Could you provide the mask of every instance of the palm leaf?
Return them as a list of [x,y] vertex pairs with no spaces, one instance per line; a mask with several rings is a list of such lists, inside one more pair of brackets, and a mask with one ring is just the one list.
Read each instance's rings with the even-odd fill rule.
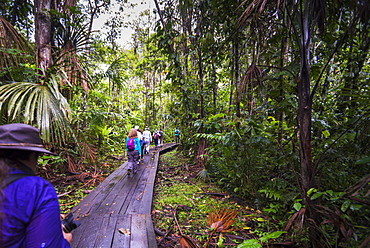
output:
[[[86,51],[87,46],[89,43],[89,37],[87,24],[83,25],[83,16],[75,14],[72,15],[67,12],[62,14],[61,15],[54,36],[58,48],[53,50],[56,56],[54,67],[59,69],[62,68],[66,73],[68,81],[71,85],[76,85],[80,84],[87,94],[89,90],[88,81],[88,75],[81,63],[78,55]],[[66,80],[60,82],[62,85],[66,83]]]
[[[246,8],[243,12],[241,16],[239,17],[238,22],[239,24],[244,25],[251,17],[253,13],[257,13],[260,14],[264,9],[267,2],[267,0],[253,0]],[[248,3],[248,0],[244,0],[239,6],[239,8],[244,5]]]
[[[22,64],[31,63],[34,59],[34,54],[33,49],[31,45],[10,23],[1,16],[0,17],[0,67],[2,71],[6,70],[10,71],[15,68],[19,68],[19,65]],[[10,73],[7,78],[13,80],[13,75]]]
[[19,82],[11,83],[0,86],[0,111],[8,117],[8,122],[13,122],[17,121],[35,125],[40,129],[42,138],[47,143],[58,145],[64,145],[67,141],[67,137],[71,137],[72,132],[69,126],[71,111],[67,101],[66,100],[59,91],[57,82],[60,80],[53,76],[50,81],[43,85],[26,82]]

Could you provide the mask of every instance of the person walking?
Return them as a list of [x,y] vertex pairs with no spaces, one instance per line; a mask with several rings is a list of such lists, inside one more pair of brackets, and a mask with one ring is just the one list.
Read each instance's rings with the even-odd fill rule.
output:
[[160,129],[159,134],[159,145],[162,146],[164,145],[164,134],[162,130],[163,129]]
[[146,127],[144,132],[143,133],[143,137],[145,141],[145,149],[144,153],[149,154],[150,144],[152,140],[152,137],[151,132],[150,132],[148,127]]
[[177,127],[175,130],[175,143],[179,143],[180,141],[180,135],[181,133],[179,129]]
[[142,131],[140,130],[138,125],[137,125],[133,128],[137,131],[138,139],[141,140],[142,138]]
[[144,152],[143,152],[145,145],[145,139],[144,139],[142,134],[143,132],[139,127],[137,124],[135,127],[136,131],[137,129],[138,134],[139,142],[140,140],[141,152],[140,159],[143,159]]
[[155,149],[157,149],[160,136],[158,130],[155,130],[154,135],[153,133],[153,138],[155,145]]
[[141,149],[140,142],[138,138],[137,130],[133,128],[133,129],[130,130],[128,135],[126,139],[126,147],[128,159],[128,175],[130,175],[132,170],[135,175],[137,172],[137,170],[139,159],[141,155]]
[[63,231],[60,216],[60,210],[57,195],[53,186],[48,182],[42,178],[35,175],[39,155],[44,153],[49,154],[54,154],[45,149],[39,135],[39,129],[32,126],[20,123],[13,123],[0,126],[0,216],[0,247],[14,248],[19,247],[52,247],[65,248],[69,247],[72,240],[72,234]]

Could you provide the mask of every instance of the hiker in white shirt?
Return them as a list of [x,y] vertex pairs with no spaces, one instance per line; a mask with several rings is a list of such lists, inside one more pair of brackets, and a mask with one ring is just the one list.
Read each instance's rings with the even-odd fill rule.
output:
[[144,153],[148,154],[149,153],[149,149],[151,141],[152,141],[152,137],[151,132],[150,132],[148,127],[146,127],[145,130],[142,135],[145,141],[146,145]]

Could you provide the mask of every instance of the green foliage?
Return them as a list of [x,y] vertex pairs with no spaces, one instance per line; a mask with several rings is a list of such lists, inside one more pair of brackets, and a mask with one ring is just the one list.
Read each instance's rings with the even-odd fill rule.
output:
[[[53,44],[55,60],[53,72],[59,71],[64,62],[79,61],[73,66],[85,72],[68,83],[64,77],[51,79],[42,85],[33,85],[35,66],[28,47],[0,47],[2,67],[0,77],[9,80],[27,82],[3,84],[0,88],[2,122],[28,122],[41,127],[44,139],[77,157],[85,143],[99,155],[123,154],[123,141],[130,127],[135,125],[164,128],[166,141],[171,141],[172,130],[177,126],[183,132],[180,149],[202,167],[202,177],[217,183],[229,192],[248,199],[279,221],[280,228],[289,216],[305,209],[305,193],[321,206],[320,212],[327,222],[320,227],[330,243],[343,242],[344,234],[338,231],[338,223],[344,223],[346,230],[354,230],[359,240],[364,240],[368,232],[368,208],[360,199],[368,203],[367,184],[364,175],[369,175],[370,134],[369,129],[369,27],[369,4],[365,1],[327,1],[319,4],[315,1],[306,1],[310,28],[310,43],[306,51],[302,51],[301,36],[303,26],[300,21],[304,16],[299,1],[277,6],[275,1],[243,1],[236,5],[234,0],[221,1],[165,1],[160,5],[161,22],[155,23],[156,31],[152,33],[142,19],[128,24],[136,27],[132,50],[123,50],[116,45],[117,28],[123,25],[120,19],[114,18],[109,23],[111,33],[107,42],[85,31],[87,13],[78,7],[69,9],[73,15],[52,11],[54,19]],[[298,90],[302,82],[302,67],[309,63],[309,96],[313,106],[302,106],[312,114],[309,125],[309,148],[312,153],[312,175],[316,185],[308,192],[303,192],[300,184],[304,175],[300,164],[301,126],[297,126],[297,112],[300,97]],[[17,9],[7,0],[0,4],[1,15],[8,19],[13,15],[16,27],[30,34],[32,4],[24,2]],[[182,201],[190,204],[197,199],[178,194],[179,187],[172,191],[163,188],[170,205]],[[301,64],[302,54],[311,54],[305,64]],[[187,185],[180,185],[194,194],[196,189]],[[69,41],[75,45],[68,51],[63,50]],[[352,234],[346,242],[357,246]],[[80,48],[88,47],[90,53],[82,54]],[[336,216],[337,223],[329,222],[331,216]],[[85,42],[88,36],[96,39],[89,43]],[[248,241],[251,246],[258,245],[255,241]],[[49,163],[49,159],[44,158],[42,165]],[[62,156],[57,162],[64,164]]]
[[[207,221],[207,217],[212,210],[224,207],[230,209],[238,209],[238,205],[227,202],[223,203],[218,200],[207,195],[206,194],[202,195],[202,189],[206,189],[209,192],[218,192],[219,190],[217,186],[206,183],[199,182],[196,184],[190,184],[183,179],[182,175],[184,174],[183,170],[187,170],[183,164],[188,162],[179,156],[176,151],[172,151],[161,156],[161,162],[162,166],[165,166],[167,173],[159,171],[158,177],[160,177],[162,181],[155,190],[155,197],[153,201],[153,209],[160,215],[155,220],[157,228],[168,230],[170,224],[168,219],[164,217],[166,216],[175,214],[175,209],[179,206],[186,206],[190,209],[184,211],[178,210],[177,215],[178,221],[187,225],[186,229],[182,230],[185,235],[192,235],[200,229],[198,228],[208,229]],[[166,176],[169,170],[173,174],[170,178]],[[239,221],[234,225],[241,225]]]
[[253,239],[243,241],[243,243],[238,245],[237,248],[258,248],[263,246],[258,242],[260,241],[262,243],[266,243],[271,239],[275,239],[279,238],[282,234],[287,233],[283,231],[274,231],[276,232],[268,233],[267,233],[260,237],[259,240]]
[[237,248],[259,248],[263,246],[257,241],[259,240],[254,239],[251,239],[243,241],[243,243],[238,245]]
[[[180,228],[183,235],[190,236],[201,242],[206,242],[210,235],[196,235],[196,233],[204,233],[204,230],[211,232],[215,230],[211,227],[212,222],[217,220],[211,218],[211,223],[209,217],[218,210],[223,209],[231,210],[237,214],[233,220],[232,229],[225,229],[226,233],[230,233],[237,235],[245,230],[252,232],[251,227],[247,226],[251,222],[255,223],[267,221],[261,215],[259,211],[241,205],[228,198],[212,197],[212,193],[222,192],[220,188],[215,184],[198,180],[192,176],[194,168],[185,157],[176,151],[171,151],[160,156],[160,167],[158,171],[158,183],[156,183],[155,192],[153,200],[153,221],[156,227],[161,230],[175,230]],[[227,247],[221,233],[215,241],[220,247]],[[268,224],[259,226],[255,231],[259,233],[266,234],[263,230]],[[173,228],[175,215],[177,220],[176,224],[177,228]]]
[[[0,47],[0,55],[8,57],[7,65],[3,65],[2,64],[3,68],[0,72],[0,79],[6,79],[4,81],[25,81],[32,82],[34,78],[35,74],[35,68],[34,64],[30,64],[33,60],[33,56],[24,52],[23,50],[15,49],[9,49]],[[1,61],[0,65],[5,62],[6,61]]]
[[[196,127],[202,125],[204,129],[209,130],[213,134],[194,134],[195,139],[204,138],[212,142],[212,146],[208,150],[208,154],[209,158],[207,162],[206,169],[216,177],[221,184],[235,193],[243,196],[252,195],[256,196],[257,191],[260,186],[257,181],[266,170],[272,170],[276,169],[273,161],[269,160],[269,154],[274,154],[276,148],[270,140],[271,134],[260,124],[251,119],[246,122],[244,122],[239,119],[229,119],[223,115],[216,115],[210,117],[209,121],[200,124],[199,121],[195,123]],[[218,133],[222,130],[230,130],[226,133]],[[263,181],[261,186],[265,184]]]
[[66,100],[59,90],[56,77],[52,79],[44,85],[32,83],[22,82],[11,83],[0,86],[0,97],[1,101],[0,108],[4,117],[10,122],[22,122],[31,124],[36,123],[40,130],[44,141],[48,143],[61,145],[66,143],[66,139],[71,133],[71,131],[68,124],[71,116],[71,111],[67,101]]

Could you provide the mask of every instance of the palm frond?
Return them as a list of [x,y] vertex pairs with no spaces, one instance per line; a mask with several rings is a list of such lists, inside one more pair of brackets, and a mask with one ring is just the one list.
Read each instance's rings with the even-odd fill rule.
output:
[[[64,12],[59,18],[57,22],[57,26],[54,34],[54,38],[56,42],[57,49],[53,49],[56,57],[54,68],[63,68],[67,75],[68,81],[73,85],[80,84],[83,89],[84,89],[87,94],[89,90],[88,81],[88,74],[82,65],[78,55],[86,51],[87,46],[89,43],[88,24],[84,24],[84,16],[77,14],[71,14],[68,12]],[[60,81],[62,85],[66,83],[65,81]]]
[[1,113],[5,114],[9,122],[13,122],[17,121],[37,126],[40,129],[42,138],[45,142],[56,145],[62,145],[67,142],[67,138],[73,136],[69,123],[71,114],[71,111],[67,101],[59,91],[58,86],[59,79],[52,77],[50,81],[43,85],[26,82],[19,82],[11,83],[0,86],[0,109]]
[[[230,226],[234,223],[236,218],[238,214],[238,212],[232,209],[216,209],[212,211],[211,211],[208,217],[208,221],[207,221],[209,226],[215,226],[215,222],[216,223],[219,223],[216,225],[216,226],[220,226],[221,224],[220,223],[217,222],[221,222],[222,223],[222,228],[219,228],[218,232],[226,231],[229,230]],[[215,228],[216,230],[218,229],[216,228]]]
[[2,74],[6,74],[8,80],[14,80],[12,73],[6,73],[17,68],[22,64],[31,63],[34,61],[34,54],[33,49],[30,43],[6,20],[0,15],[0,66]]
[[[243,12],[241,16],[239,17],[238,22],[240,25],[244,25],[251,17],[253,13],[257,13],[260,14],[264,9],[267,2],[267,0],[253,0],[246,8]],[[249,1],[245,0],[240,4],[239,8],[248,2]]]

